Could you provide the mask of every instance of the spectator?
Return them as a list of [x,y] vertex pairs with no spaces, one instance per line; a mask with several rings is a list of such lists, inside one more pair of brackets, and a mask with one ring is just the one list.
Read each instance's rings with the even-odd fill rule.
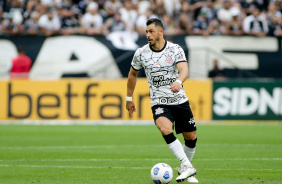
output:
[[226,25],[227,24],[232,20],[232,17],[230,9],[231,9],[231,5],[232,5],[230,0],[224,0],[223,3],[223,8],[219,9],[217,13],[217,16],[220,22],[221,23]]
[[119,32],[126,31],[128,26],[126,22],[122,21],[121,16],[121,14],[120,13],[116,13],[114,16],[109,18],[105,23],[103,27],[103,34],[106,36],[110,34],[112,32]]
[[58,14],[61,22],[61,33],[65,35],[80,33],[79,23],[80,15],[80,9],[76,6],[72,4],[72,0],[63,0],[63,1],[58,10]]
[[0,4],[2,4],[0,14],[2,10],[3,12],[3,19],[1,22],[1,24],[2,30],[4,34],[13,35],[21,34],[23,30],[22,24],[23,20],[22,12],[23,2],[21,1],[16,0],[12,1],[11,0],[7,0]]
[[176,28],[176,33],[179,34],[189,34],[191,33],[191,29],[192,25],[190,22],[192,21],[190,21],[188,16],[187,13],[183,12],[182,12],[179,17],[179,20],[177,21]]
[[192,34],[199,35],[203,35],[207,36],[209,33],[208,34],[207,29],[209,25],[209,23],[205,12],[201,12],[199,16],[197,18],[193,23]]
[[270,0],[240,0],[240,4],[243,11],[247,16],[252,14],[253,11],[256,7],[263,11],[265,11],[267,8],[269,1]]
[[177,22],[176,25],[177,26],[178,26],[177,30],[179,27],[181,23],[184,27],[183,22],[183,20],[185,22],[183,18],[184,18],[183,14],[181,19],[181,15],[183,13],[185,13],[189,22],[189,26],[188,26],[191,32],[191,26],[194,19],[194,13],[191,7],[191,6],[187,0],[180,0],[180,7],[176,13],[175,18],[176,21],[179,21],[181,20],[182,22]]
[[104,31],[104,35],[106,35],[106,38],[111,41],[111,42],[115,47],[119,49],[130,50],[134,50],[139,47],[138,46],[135,42],[136,37],[135,37],[137,33],[133,33],[130,29],[127,23],[128,22],[124,22],[121,17],[121,14],[117,13],[116,13],[113,18],[109,18],[106,22],[103,28]]
[[280,21],[276,26],[274,31],[274,35],[277,36],[282,36],[282,21]]
[[51,7],[47,8],[49,7],[43,5],[40,3],[39,3],[35,5],[35,11],[37,11],[39,13],[40,17],[45,14],[46,14],[47,11],[51,9]]
[[215,59],[213,63],[213,67],[211,71],[210,69],[208,76],[209,78],[218,79],[223,79],[227,76],[225,76],[225,72],[223,70],[219,69],[219,63],[217,59]]
[[[82,14],[88,13],[87,12],[87,6],[91,3],[95,1],[93,0],[75,0],[78,1],[78,5],[77,3],[79,9],[80,9]],[[99,9],[99,5],[97,3],[97,5]]]
[[46,14],[42,15],[39,19],[38,24],[41,30],[45,36],[49,36],[60,33],[60,30],[61,26],[59,18],[54,10],[50,9],[48,9]]
[[146,24],[147,20],[151,19],[152,18],[156,18],[157,16],[153,14],[153,13],[152,9],[148,9],[145,14],[142,14],[137,17],[136,23],[135,28],[136,26],[136,31],[141,35],[145,35],[146,33]]
[[40,29],[38,24],[39,18],[40,16],[38,12],[35,11],[31,13],[30,18],[25,21],[24,24],[24,29],[25,33],[29,34],[30,35],[36,35],[40,34]]
[[174,16],[177,11],[181,8],[181,5],[179,0],[163,0],[164,5],[166,12],[166,14],[170,16]]
[[147,0],[138,0],[138,14],[141,15],[147,14],[146,13],[149,8],[150,9],[151,9],[150,2]]
[[3,10],[1,11],[8,13],[10,10],[12,6],[12,0],[6,0],[2,3],[0,4],[2,4],[2,8]]
[[243,22],[243,29],[246,34],[256,36],[265,36],[268,32],[268,28],[266,20],[260,15],[260,10],[256,7],[252,14],[245,18]]
[[253,4],[253,0],[242,0],[238,1],[240,2],[240,7],[245,15],[247,15],[247,16],[251,14],[254,6]]
[[[219,11],[222,7],[223,4],[222,3],[223,0],[213,0],[213,6],[216,11]],[[237,1],[241,1],[243,0],[239,0]]]
[[[23,12],[23,16],[25,20],[30,18],[31,14],[34,12],[36,12],[36,8],[41,5],[38,4],[40,4],[39,0],[30,0],[28,1],[27,1],[24,13]],[[41,14],[38,15],[40,16],[43,14],[39,15]],[[38,11],[37,13],[39,13]]]
[[266,13],[266,19],[267,21],[270,34],[270,35],[274,35],[274,31],[277,25],[278,25],[282,18],[281,13],[280,11],[277,11],[277,8],[274,3],[270,3],[268,7],[268,11]]
[[61,2],[61,0],[40,0],[41,4],[44,6],[49,7],[58,8]]
[[185,0],[180,0],[181,7],[179,11],[180,11],[179,14],[182,12],[188,13],[187,14],[192,12],[191,9],[189,2]]
[[155,13],[157,17],[161,19],[166,13],[166,10],[164,4],[162,0],[150,0],[151,6],[152,10],[153,8],[154,15]]
[[86,13],[83,15],[81,25],[82,23],[82,31],[87,34],[90,35],[101,34],[102,32],[103,20],[102,16],[98,13],[98,4],[94,2],[91,2],[87,7],[87,13]]
[[2,31],[1,27],[1,23],[3,18],[2,19],[3,13],[3,12],[2,8],[3,4],[2,5],[0,1],[0,35],[1,33],[1,29]]
[[105,2],[104,6],[105,12],[106,10],[107,17],[112,17],[117,13],[118,13],[120,8],[122,7],[122,3],[118,0],[109,0]]
[[213,0],[207,0],[203,5],[200,11],[201,12],[205,12],[206,15],[209,23],[213,20],[217,18],[217,14],[216,11],[213,6]]
[[9,13],[12,13],[13,17],[13,22],[16,24],[22,24],[23,20],[22,11],[23,13],[23,8],[24,4],[23,1],[17,0],[13,0],[15,1],[12,1],[11,7]]
[[278,11],[280,11],[282,14],[282,1],[280,0],[271,0],[272,3],[273,1]]
[[120,9],[119,14],[120,12],[122,20],[128,24],[130,30],[133,31],[134,31],[135,27],[135,23],[138,15],[135,9],[133,9],[133,6],[131,0],[125,0],[124,3],[124,7]]
[[[242,31],[233,32],[233,30],[241,30],[240,23],[245,15],[245,11],[248,15],[252,15],[257,6],[262,10],[262,14],[267,19],[268,27],[270,35],[274,35],[274,30],[276,31],[275,36],[280,26],[276,20],[281,16],[282,6],[281,0],[189,0],[4,0],[0,0],[0,8],[4,13],[2,19],[0,15],[1,33],[12,35],[24,33],[31,34],[41,34],[36,29],[36,19],[37,15],[33,12],[38,12],[40,17],[45,17],[49,9],[56,9],[57,13],[53,12],[53,17],[59,17],[60,21],[59,30],[53,31],[46,31],[44,26],[40,25],[43,22],[53,22],[40,20],[38,24],[45,34],[47,36],[59,33],[66,35],[69,34],[79,33],[93,35],[102,33],[103,22],[118,12],[122,15],[123,22],[127,22],[132,32],[136,30],[140,34],[145,34],[141,25],[144,21],[147,10],[151,9],[156,16],[161,19],[166,19],[163,21],[173,22],[173,24],[169,23],[169,28],[175,31],[168,31],[169,34],[178,34],[187,33],[187,28],[190,33],[204,35],[196,31],[197,26],[191,26],[195,23],[200,22],[206,22],[198,20],[205,14],[210,32],[205,32],[205,35],[214,34],[220,34],[241,35]],[[237,16],[232,15],[232,9],[237,6],[241,11],[241,15]],[[90,13],[90,9],[95,9],[96,13]],[[184,14],[185,12],[188,19],[188,25]],[[11,14],[14,20],[10,20]],[[218,17],[219,21],[215,21]],[[33,13],[33,19],[31,16]],[[102,16],[102,22],[100,19]],[[32,29],[29,31],[26,29]]]
[[202,1],[194,0],[188,0],[189,4],[190,4],[189,8],[193,15],[192,16],[193,19],[195,19],[199,16],[202,5],[203,7],[203,3]]
[[264,11],[266,11],[270,0],[256,0],[252,3],[261,10]]
[[227,30],[226,30],[228,35],[237,35],[235,36],[243,35],[243,19],[242,14],[238,8],[237,7],[233,7],[232,9],[231,7],[231,11],[232,19],[228,25],[227,26]]
[[32,60],[27,56],[25,54],[25,49],[22,47],[18,47],[18,56],[12,60],[12,66],[10,72],[10,77],[19,79],[17,78],[27,79],[28,77],[29,72],[32,64]]
[[170,16],[167,14],[165,14],[162,19],[163,20],[162,23],[163,21],[164,31],[164,35],[174,35],[176,33],[175,24],[175,23],[172,16]]
[[23,29],[21,24],[16,22],[15,20],[14,22],[13,13],[11,12],[9,13],[4,13],[3,16],[4,19],[3,20],[1,23],[1,28],[3,33],[5,34],[12,35],[16,35],[22,33]]
[[222,35],[226,34],[227,30],[226,32],[226,25],[221,24],[218,20],[214,19],[215,20],[212,20],[207,29],[204,33],[203,35],[205,36],[212,35]]

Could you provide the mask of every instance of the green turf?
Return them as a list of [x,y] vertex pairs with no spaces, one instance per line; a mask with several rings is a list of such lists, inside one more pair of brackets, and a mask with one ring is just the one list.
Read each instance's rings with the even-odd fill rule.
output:
[[[0,125],[0,183],[16,184],[23,183],[56,183],[60,184],[67,183],[121,184],[147,184],[152,183],[150,177],[150,170],[153,165],[160,162],[164,162],[175,168],[179,166],[179,162],[172,154],[155,126],[141,126],[79,125],[62,126],[30,125]],[[198,140],[196,153],[193,163],[198,172],[196,176],[200,183],[213,184],[256,184],[260,183],[269,184],[282,184],[282,128],[280,124],[274,125],[256,124],[254,125],[198,125]],[[178,134],[179,139],[182,143],[184,139]],[[175,183],[176,170],[174,170],[175,177],[171,183]]]

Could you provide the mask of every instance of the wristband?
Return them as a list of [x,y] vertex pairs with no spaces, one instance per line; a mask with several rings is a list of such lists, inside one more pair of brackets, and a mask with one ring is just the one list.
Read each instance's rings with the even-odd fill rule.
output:
[[132,97],[130,97],[126,96],[126,101],[133,101]]
[[181,85],[182,85],[182,82],[179,80],[174,81],[177,82]]

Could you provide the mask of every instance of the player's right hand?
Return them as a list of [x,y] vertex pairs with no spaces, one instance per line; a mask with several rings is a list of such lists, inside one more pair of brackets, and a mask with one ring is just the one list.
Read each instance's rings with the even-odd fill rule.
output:
[[126,109],[127,109],[129,113],[129,117],[131,118],[132,117],[132,113],[135,112],[136,112],[136,110],[135,105],[133,101],[127,101],[126,104]]

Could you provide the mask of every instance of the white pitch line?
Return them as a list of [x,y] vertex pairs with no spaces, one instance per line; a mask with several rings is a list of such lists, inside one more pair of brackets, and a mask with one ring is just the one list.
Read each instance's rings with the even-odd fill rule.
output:
[[83,168],[100,169],[152,169],[149,167],[112,167],[110,166],[106,167],[90,166],[50,166],[34,165],[0,165],[0,167],[25,167],[42,168]]
[[127,147],[131,148],[132,147],[164,147],[167,145],[94,145],[90,146],[84,145],[86,146],[33,146],[21,147],[17,146],[13,147],[0,147],[0,149],[83,149],[100,148],[118,148],[123,147],[121,148]]
[[[165,144],[156,144],[154,145],[96,145],[72,146],[26,146],[28,147],[18,146],[0,147],[0,151],[2,149],[44,149],[82,149],[101,148],[128,148],[135,147],[133,148],[144,147],[167,147],[167,145]],[[245,147],[282,147],[282,144],[268,145],[270,144],[201,144],[197,145],[200,147],[205,146],[211,146],[209,147],[216,146],[227,146],[232,147],[236,146]]]
[[[91,169],[151,169],[151,167],[113,167],[107,166],[103,167],[93,166],[52,166],[34,165],[0,165],[0,167],[17,167],[34,168],[73,168],[82,169],[86,168]],[[236,170],[239,171],[281,171],[282,169],[247,169],[241,168],[235,169],[237,168],[232,169],[228,169],[212,168],[209,168],[205,169],[197,169],[200,170],[205,170],[222,171]]]
[[[80,161],[78,162],[84,161],[88,162],[89,161],[97,162],[102,161],[100,162],[111,161],[168,161],[177,160],[175,159],[163,158],[161,159],[16,159],[0,160],[0,162],[67,162],[71,161],[73,162]],[[195,159],[193,160],[200,161],[282,161],[282,158],[220,158],[216,158],[214,159]]]
[[282,169],[247,169],[241,168],[237,169],[233,168],[235,169],[224,169],[216,168],[212,168],[210,169],[196,169],[199,170],[205,170],[220,171],[234,171],[232,170],[241,171],[282,171]]
[[[207,161],[229,161],[227,160],[234,161],[246,161],[251,160],[249,161],[256,160],[262,161],[263,160],[270,161],[275,160],[273,161],[282,160],[282,158],[223,158],[219,159],[221,158],[209,159],[199,159],[195,158],[194,160]],[[176,159],[172,159],[170,160],[174,160]],[[163,159],[158,159],[161,160]]]

